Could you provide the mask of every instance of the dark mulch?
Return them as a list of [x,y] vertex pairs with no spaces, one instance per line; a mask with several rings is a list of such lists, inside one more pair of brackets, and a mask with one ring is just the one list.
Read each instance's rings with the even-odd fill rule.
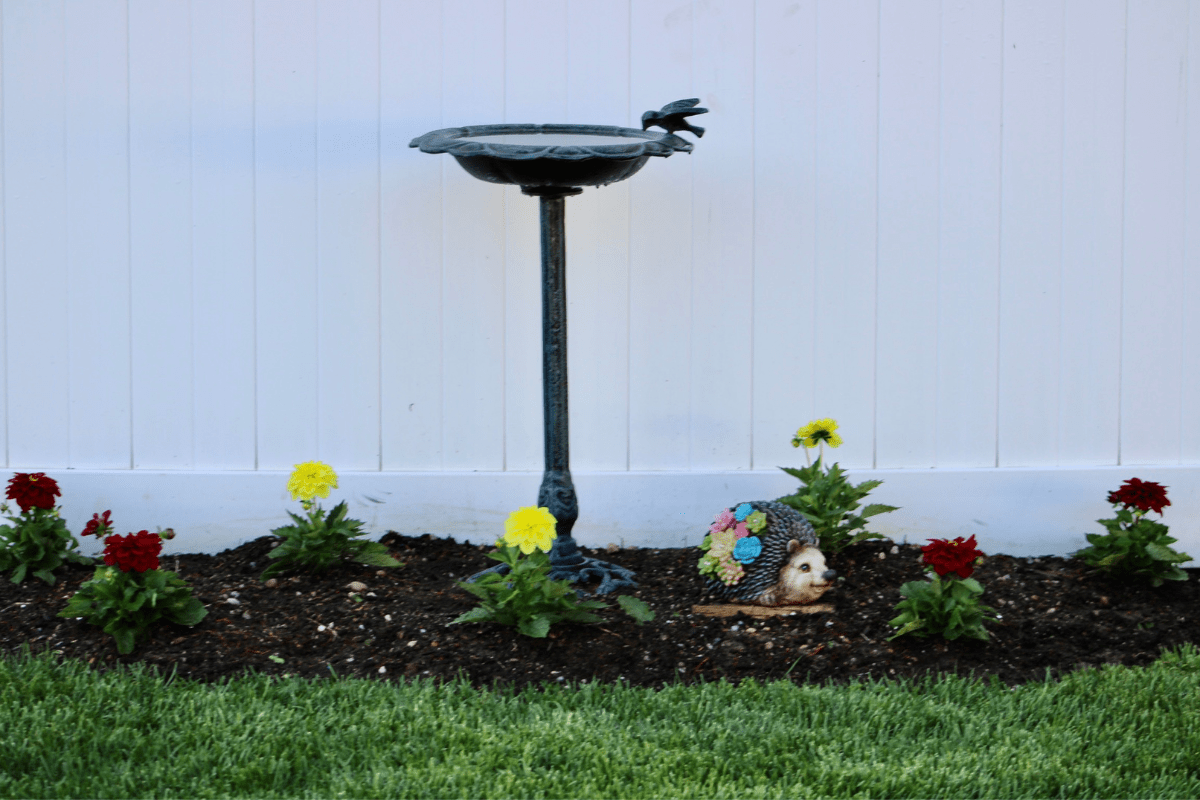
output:
[[[476,686],[595,681],[653,687],[702,681],[787,678],[798,683],[844,683],[857,678],[906,678],[941,673],[997,677],[1009,686],[1104,664],[1148,665],[1166,648],[1200,641],[1200,569],[1187,569],[1190,579],[1153,588],[1094,575],[1076,558],[989,556],[974,576],[986,587],[983,602],[996,608],[1004,619],[987,624],[991,641],[904,637],[888,642],[902,583],[923,578],[919,546],[869,540],[827,558],[842,579],[825,597],[835,611],[759,621],[743,616],[720,620],[691,613],[691,606],[703,600],[695,548],[584,551],[636,571],[640,587],[632,593],[646,601],[658,616],[640,626],[611,601],[601,624],[557,624],[546,639],[532,639],[495,624],[448,624],[476,601],[453,582],[495,563],[485,556],[487,548],[426,535],[412,537],[389,532],[381,540],[405,566],[385,569],[344,562],[322,575],[281,576],[271,588],[259,579],[277,539],[268,535],[220,554],[166,556],[161,565],[185,579],[209,610],[206,618],[192,629],[160,621],[131,655],[119,656],[113,638],[85,622],[55,616],[93,569],[74,565],[60,566],[54,587],[32,578],[17,586],[0,577],[0,653],[16,655],[26,643],[33,652],[53,651],[102,671],[140,661],[159,674],[212,682],[247,671],[321,679],[348,676],[378,680],[467,677]],[[354,580],[367,586],[357,593],[346,587]]]

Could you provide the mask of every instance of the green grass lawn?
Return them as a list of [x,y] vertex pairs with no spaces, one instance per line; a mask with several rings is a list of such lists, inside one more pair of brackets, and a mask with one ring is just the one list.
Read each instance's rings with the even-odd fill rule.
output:
[[101,675],[78,663],[28,657],[0,661],[0,798],[512,797],[516,798],[767,797],[1005,798],[1010,797],[1200,798],[1200,651],[1187,646],[1146,668],[1107,667],[1014,689],[956,678],[915,683],[862,683],[843,688],[721,683],[656,690],[593,685],[515,692],[476,691],[464,684],[281,680],[259,675],[210,687],[180,680],[165,688],[143,670]]

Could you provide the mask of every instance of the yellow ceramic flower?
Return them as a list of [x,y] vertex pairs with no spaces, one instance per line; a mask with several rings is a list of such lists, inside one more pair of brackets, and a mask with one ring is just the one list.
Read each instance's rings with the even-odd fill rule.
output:
[[829,444],[833,448],[837,448],[843,443],[843,439],[836,433],[838,425],[836,421],[829,418],[813,420],[807,425],[798,430],[792,441],[793,446],[799,447],[802,443],[805,448],[813,448],[824,442]]
[[506,535],[504,539],[508,544],[520,547],[522,553],[529,555],[536,549],[548,552],[551,548],[551,542],[556,536],[556,520],[546,507],[523,507],[512,513],[505,522]]
[[736,540],[736,536],[735,531],[730,529],[711,534],[711,545],[708,553],[720,561],[732,553]]
[[287,485],[294,500],[310,501],[315,497],[327,498],[330,493],[330,489],[338,487],[337,475],[331,467],[319,461],[312,461],[296,465]]

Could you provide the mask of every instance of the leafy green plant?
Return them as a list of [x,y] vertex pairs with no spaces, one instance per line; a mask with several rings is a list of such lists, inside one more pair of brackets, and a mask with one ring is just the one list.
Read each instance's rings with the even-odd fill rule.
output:
[[821,450],[816,461],[801,469],[780,467],[784,472],[801,480],[802,486],[794,493],[776,499],[802,513],[813,526],[821,550],[827,554],[839,552],[848,546],[867,539],[883,539],[883,535],[865,530],[866,518],[895,510],[899,507],[882,504],[870,504],[860,508],[862,500],[883,481],[871,480],[855,485],[848,481],[844,470],[836,463],[826,469],[823,464],[824,446],[827,442],[834,449],[844,442],[836,432],[837,422],[831,419],[819,419],[798,430],[792,441],[794,447],[804,446],[807,459],[809,448],[820,446]]
[[1120,489],[1109,493],[1108,500],[1114,507],[1116,517],[1097,521],[1107,529],[1106,534],[1086,534],[1091,546],[1073,554],[1101,572],[1148,581],[1156,588],[1166,580],[1188,580],[1188,574],[1175,565],[1191,560],[1191,556],[1175,551],[1168,546],[1178,540],[1168,535],[1168,527],[1160,522],[1148,519],[1144,516],[1152,510],[1161,516],[1163,507],[1171,504],[1166,495],[1166,486],[1133,478],[1124,482]]
[[953,540],[933,539],[922,549],[926,570],[936,573],[930,580],[907,582],[900,588],[903,599],[895,608],[902,613],[888,622],[891,626],[900,628],[888,641],[909,633],[921,637],[940,634],[947,640],[954,640],[963,636],[984,640],[989,636],[982,626],[984,618],[993,618],[994,609],[977,603],[984,589],[971,575],[979,557],[983,555],[976,547],[975,537],[964,540],[962,536]]
[[[568,581],[551,579],[548,553],[556,536],[556,521],[547,508],[524,507],[512,513],[506,522],[506,535],[497,542],[497,549],[487,555],[508,568],[503,575],[500,571],[483,573],[473,581],[457,581],[457,585],[482,600],[480,605],[454,619],[450,624],[492,622],[516,627],[521,634],[536,638],[544,638],[553,624],[563,621],[585,623],[598,622],[602,619],[591,611],[610,607],[602,601],[579,599]],[[643,600],[629,596],[620,596],[617,603],[640,623],[653,619],[654,614]]]
[[[84,583],[70,599],[59,617],[78,618],[99,626],[116,640],[118,652],[124,655],[130,653],[152,624],[163,618],[181,625],[194,626],[208,614],[202,603],[190,595],[190,587],[172,572],[159,570],[159,554],[164,534],[143,531],[125,536],[110,535],[105,538],[104,562],[110,566],[98,567],[92,579]],[[96,535],[101,536],[109,527],[105,524]]]
[[382,543],[353,539],[366,534],[359,520],[347,519],[348,507],[344,500],[326,514],[314,497],[328,497],[331,488],[337,488],[337,477],[332,468],[320,462],[306,462],[296,466],[288,483],[288,489],[304,508],[305,517],[288,511],[295,524],[276,528],[271,532],[284,540],[266,556],[277,561],[269,566],[260,577],[264,580],[275,574],[291,568],[313,573],[323,572],[346,556],[357,562],[377,566],[403,566],[401,562],[392,557]]
[[[7,485],[6,497],[16,502],[21,510],[19,515],[5,517],[13,524],[0,526],[0,572],[12,568],[11,582],[20,584],[29,573],[52,585],[57,581],[52,572],[66,560],[81,564],[95,564],[95,558],[85,556],[77,551],[78,543],[67,529],[53,498],[62,495],[57,482],[41,473],[16,473]],[[5,503],[0,509],[6,513],[10,510]]]

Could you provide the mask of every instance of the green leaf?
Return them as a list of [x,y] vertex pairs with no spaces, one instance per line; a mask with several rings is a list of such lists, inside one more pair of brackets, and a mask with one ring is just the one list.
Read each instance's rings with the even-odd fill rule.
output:
[[1154,543],[1149,543],[1145,545],[1145,551],[1149,556],[1157,561],[1171,562],[1175,560],[1177,554],[1173,552],[1170,548]]
[[485,622],[493,620],[495,616],[492,610],[484,607],[477,607],[462,614],[449,624],[472,623]]
[[899,507],[883,504],[870,504],[865,506],[861,512],[861,517],[865,518],[879,514],[891,512],[899,509]]
[[41,569],[31,573],[36,577],[49,584],[53,585],[56,581],[55,576],[49,570]]
[[[915,619],[907,623],[888,639],[890,641],[901,636],[920,629],[924,624],[923,620],[919,619]],[[890,624],[896,624],[894,622]]]
[[471,594],[483,599],[489,599],[493,593],[492,589],[483,581],[492,575],[488,575],[473,583],[462,581],[455,582],[457,586]]
[[535,638],[546,638],[550,627],[550,620],[544,615],[539,615],[529,620],[522,620],[518,625],[519,632],[527,636]]
[[118,652],[122,655],[129,654],[134,649],[135,641],[133,632],[130,628],[122,626],[112,632],[117,644]]
[[203,604],[199,599],[193,597],[188,599],[182,609],[176,611],[169,615],[173,622],[186,626],[193,626],[199,623],[208,613]]
[[16,568],[11,578],[11,582],[20,584],[22,582],[26,574],[27,568],[27,564],[21,562]]
[[947,627],[951,630],[955,630],[962,627],[962,610],[959,606],[950,611]]
[[630,595],[619,595],[616,600],[622,609],[636,620],[638,625],[640,625],[655,618],[655,613],[644,600]]
[[353,560],[369,565],[380,566],[402,566],[402,562],[396,559],[389,554],[385,545],[378,542],[359,542],[362,546],[354,556]]
[[982,594],[984,590],[981,584],[975,578],[967,578],[960,581],[960,583],[974,594]]

